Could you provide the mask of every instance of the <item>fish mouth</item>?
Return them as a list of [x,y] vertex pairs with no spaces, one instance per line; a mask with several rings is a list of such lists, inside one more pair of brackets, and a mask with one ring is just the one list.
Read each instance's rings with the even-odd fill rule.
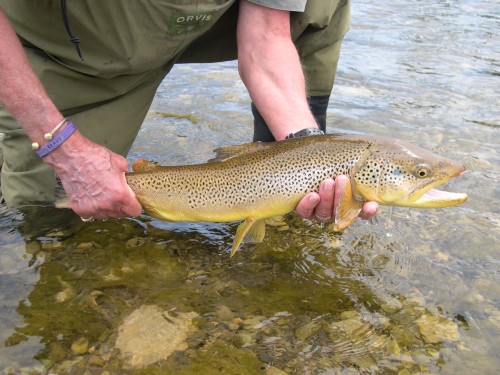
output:
[[417,199],[409,204],[410,207],[425,208],[441,208],[453,206],[458,205],[465,202],[468,198],[467,194],[463,193],[459,193],[449,192],[431,188],[431,189],[427,191]]
[[464,203],[468,197],[466,193],[459,193],[451,192],[435,189],[434,187],[444,183],[455,177],[463,175],[466,169],[462,165],[458,165],[456,172],[449,177],[436,182],[428,186],[427,190],[408,205],[409,207],[426,208],[443,208],[458,205]]
[[409,195],[408,199],[394,204],[400,206],[416,208],[443,208],[458,205],[464,203],[468,197],[466,193],[458,193],[445,191],[436,189],[435,187],[443,184],[455,177],[463,175],[466,169],[461,165],[457,165],[455,171],[447,177],[438,180],[422,188],[418,188]]

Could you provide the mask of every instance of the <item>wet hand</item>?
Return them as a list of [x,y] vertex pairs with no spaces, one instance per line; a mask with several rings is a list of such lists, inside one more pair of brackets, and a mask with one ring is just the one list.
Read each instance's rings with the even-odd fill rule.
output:
[[[319,193],[312,192],[306,195],[298,204],[296,208],[296,213],[303,218],[312,219],[322,223],[334,222],[336,209],[345,193],[346,185],[350,183],[347,176],[342,175],[334,179],[326,179],[320,184]],[[378,203],[374,202],[365,202],[361,211],[359,217],[366,220],[374,216],[378,210]]]
[[128,169],[127,161],[121,156],[89,141],[84,155],[74,155],[64,167],[56,168],[57,173],[68,196],[68,206],[84,220],[117,218],[138,216],[142,212],[142,207],[126,182],[125,173]]

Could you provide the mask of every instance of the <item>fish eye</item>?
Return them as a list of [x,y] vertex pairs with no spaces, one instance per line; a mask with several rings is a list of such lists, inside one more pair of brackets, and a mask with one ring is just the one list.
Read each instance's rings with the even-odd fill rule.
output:
[[423,178],[428,177],[430,176],[432,172],[430,168],[426,165],[419,165],[415,168],[414,173],[414,175],[419,178]]

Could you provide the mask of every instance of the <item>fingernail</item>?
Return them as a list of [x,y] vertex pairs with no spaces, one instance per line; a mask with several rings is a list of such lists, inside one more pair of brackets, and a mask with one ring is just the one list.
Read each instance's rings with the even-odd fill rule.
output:
[[323,184],[322,188],[324,192],[333,192],[334,188],[334,183],[330,181],[328,181]]

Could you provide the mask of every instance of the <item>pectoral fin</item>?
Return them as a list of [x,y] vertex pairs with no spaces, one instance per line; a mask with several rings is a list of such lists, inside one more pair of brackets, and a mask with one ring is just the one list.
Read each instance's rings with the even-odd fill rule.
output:
[[252,218],[248,218],[243,222],[241,223],[237,229],[234,240],[230,257],[234,255],[237,250],[242,242],[258,243],[263,241],[265,234],[265,220],[263,219],[256,220]]
[[335,214],[335,221],[333,227],[334,231],[340,231],[344,229],[354,222],[358,216],[362,209],[364,202],[354,199],[352,192],[352,188],[350,183],[346,184],[345,192],[343,196],[340,200],[339,206],[337,208]]

